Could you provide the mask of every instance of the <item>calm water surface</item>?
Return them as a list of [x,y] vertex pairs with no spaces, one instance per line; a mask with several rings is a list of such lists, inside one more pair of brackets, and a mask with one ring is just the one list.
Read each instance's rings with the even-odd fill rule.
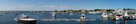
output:
[[[86,19],[85,21],[80,21],[81,13],[73,13],[71,16],[70,13],[56,13],[56,15],[57,16],[53,17],[51,15],[52,12],[48,11],[45,12],[37,11],[33,13],[28,11],[20,11],[16,12],[19,14],[15,14],[14,12],[8,12],[6,11],[2,12],[1,10],[0,15],[0,24],[22,24],[15,21],[14,22],[14,18],[16,18],[20,17],[21,13],[22,14],[28,15],[30,18],[34,18],[38,20],[36,23],[37,24],[116,24],[116,21],[114,21],[110,19],[106,18],[102,18],[101,14],[93,14],[85,13]],[[135,21],[136,23],[136,20],[126,20],[125,23],[127,24],[136,24]],[[49,22],[49,20],[50,20],[50,21]]]

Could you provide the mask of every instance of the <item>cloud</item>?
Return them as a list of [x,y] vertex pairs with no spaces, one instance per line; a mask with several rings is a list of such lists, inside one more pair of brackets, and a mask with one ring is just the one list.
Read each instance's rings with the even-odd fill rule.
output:
[[16,8],[71,8],[73,7],[65,6],[60,6],[50,5],[46,6],[48,5],[41,6],[35,5],[21,5],[13,7]]
[[60,10],[69,9],[73,7],[64,6],[60,6],[50,5],[19,5],[12,8],[15,8],[13,9],[24,10]]
[[55,5],[48,6],[44,5],[46,6],[41,6],[41,8],[71,8],[73,7],[63,6],[53,6]]

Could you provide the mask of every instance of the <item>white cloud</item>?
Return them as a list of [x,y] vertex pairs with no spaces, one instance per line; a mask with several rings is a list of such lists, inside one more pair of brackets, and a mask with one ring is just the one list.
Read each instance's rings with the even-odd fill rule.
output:
[[47,5],[49,6],[45,5],[43,6],[35,5],[21,5],[13,7],[14,9],[23,10],[57,10],[55,9],[59,10],[60,8],[60,10],[65,9],[69,9],[73,7],[64,6],[60,6],[50,5],[51,6]]
[[51,5],[53,6],[48,6],[44,5],[46,6],[41,6],[41,8],[71,8],[73,7],[63,6],[57,6]]
[[52,7],[57,7],[55,6],[49,6]]

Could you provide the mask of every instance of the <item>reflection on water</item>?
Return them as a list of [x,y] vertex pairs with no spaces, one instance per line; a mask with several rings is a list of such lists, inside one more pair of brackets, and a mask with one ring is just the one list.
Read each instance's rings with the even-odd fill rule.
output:
[[85,18],[84,17],[79,20],[81,21],[85,21]]
[[116,21],[116,24],[127,24],[127,20],[122,19],[118,19],[120,20]]
[[124,23],[127,24],[127,23],[126,19]]
[[55,16],[52,16],[52,20],[54,21],[55,20]]
[[85,24],[85,19],[81,19],[83,18],[79,19],[81,20],[81,24]]
[[34,22],[21,22],[18,24],[37,24]]
[[81,24],[85,24],[85,21],[81,21]]
[[125,24],[127,24],[127,22],[128,21],[124,20],[120,23]]
[[116,24],[119,22],[120,21],[116,21]]
[[103,17],[103,24],[107,24],[107,19],[109,18]]

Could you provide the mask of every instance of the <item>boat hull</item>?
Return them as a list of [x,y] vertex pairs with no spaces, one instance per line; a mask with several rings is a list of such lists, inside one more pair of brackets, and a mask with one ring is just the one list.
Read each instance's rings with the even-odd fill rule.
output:
[[102,15],[102,17],[108,17],[108,15]]
[[19,23],[27,23],[25,22],[30,23],[36,23],[37,20],[27,20],[15,19],[15,21],[17,21]]

